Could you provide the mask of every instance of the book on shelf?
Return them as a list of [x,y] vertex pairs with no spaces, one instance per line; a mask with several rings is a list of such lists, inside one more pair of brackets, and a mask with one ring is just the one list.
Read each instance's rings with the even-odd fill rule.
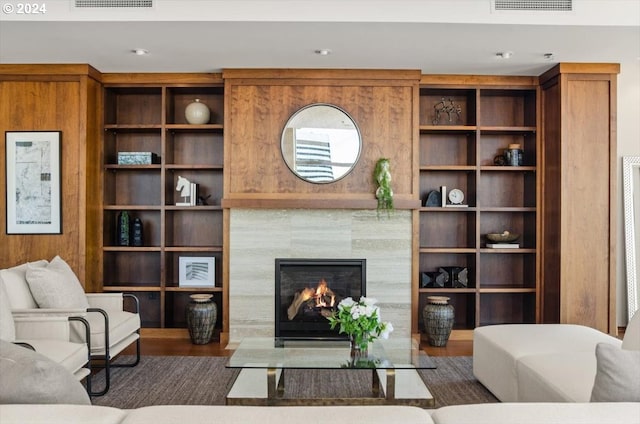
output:
[[442,186],[440,187],[441,197],[441,206],[444,207],[445,207],[447,203],[446,198],[447,200],[447,190],[446,186]]
[[518,243],[487,243],[486,246],[487,248],[502,249],[516,249],[520,248],[520,244]]

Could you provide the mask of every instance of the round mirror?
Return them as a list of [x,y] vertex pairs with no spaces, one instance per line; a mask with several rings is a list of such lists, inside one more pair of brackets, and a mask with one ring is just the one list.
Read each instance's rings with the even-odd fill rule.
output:
[[299,110],[288,120],[283,131],[281,141],[281,149],[284,160],[291,171],[303,180],[314,183],[330,183],[345,177],[354,167],[361,152],[361,138],[359,130],[353,119],[344,111],[336,106],[328,104],[311,104]]

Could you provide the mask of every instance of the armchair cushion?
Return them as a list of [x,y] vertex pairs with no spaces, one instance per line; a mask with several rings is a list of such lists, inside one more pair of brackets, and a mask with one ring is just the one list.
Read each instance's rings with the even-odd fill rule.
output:
[[26,278],[33,297],[40,308],[88,308],[89,306],[83,287],[73,271],[65,261],[57,255],[49,264],[43,267],[27,266]]
[[[132,341],[137,338],[137,330],[141,327],[140,316],[131,312],[108,310],[109,326],[109,341],[111,348],[130,336],[135,335]],[[101,354],[105,349],[105,341],[104,337],[105,329],[105,322],[102,314],[93,312],[88,314],[85,318],[89,321],[91,333],[91,350],[92,354]],[[84,328],[77,323],[73,323],[74,330],[71,339],[76,342],[84,342]],[[119,352],[111,352],[113,356]]]
[[597,366],[595,380],[591,396],[591,402],[640,402],[640,351],[622,349],[605,343],[599,343],[596,347]]
[[19,309],[30,309],[37,308],[38,306],[32,296],[26,277],[27,266],[36,267],[43,267],[49,263],[45,260],[40,260],[33,262],[27,263],[14,267],[0,270],[0,275],[3,279],[6,291],[8,295],[12,310]]
[[8,342],[0,340],[0,386],[0,404],[47,404],[56,403],[90,405],[90,400],[82,384],[76,380],[74,376],[62,366],[35,352]]
[[0,275],[0,339],[11,342],[15,341],[15,327],[13,317],[11,313],[11,308],[2,277]]

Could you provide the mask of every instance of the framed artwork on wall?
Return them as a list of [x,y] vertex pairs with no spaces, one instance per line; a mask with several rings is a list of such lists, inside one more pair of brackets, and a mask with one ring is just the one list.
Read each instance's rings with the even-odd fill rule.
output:
[[179,287],[215,287],[215,257],[181,257],[179,259]]
[[9,131],[5,133],[6,153],[6,234],[62,234],[61,184],[61,131]]

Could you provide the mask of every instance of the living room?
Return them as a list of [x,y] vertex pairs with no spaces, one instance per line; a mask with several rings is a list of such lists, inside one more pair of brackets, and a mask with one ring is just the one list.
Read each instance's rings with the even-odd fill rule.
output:
[[[156,1],[153,20],[144,17],[144,9],[110,10],[94,28],[101,38],[118,27],[129,45],[103,63],[98,51],[52,57],[27,45],[9,46],[5,40],[31,39],[20,31],[32,31],[34,20],[5,14],[1,27],[2,131],[60,131],[62,142],[62,232],[49,235],[2,234],[1,269],[60,255],[70,264],[87,292],[133,291],[142,299],[142,339],[189,340],[184,313],[192,292],[209,292],[218,305],[215,344],[234,347],[245,337],[274,334],[274,266],[276,258],[366,258],[368,294],[378,299],[385,318],[393,323],[396,337],[420,337],[424,323],[421,312],[430,294],[449,294],[457,311],[452,338],[471,341],[476,326],[504,323],[581,323],[614,336],[628,321],[621,157],[638,155],[638,27],[636,2],[574,2],[571,12],[498,12],[490,1],[466,2],[453,13],[441,2],[406,2],[405,9],[380,2],[370,10],[357,0],[341,6],[340,17],[310,8],[312,2],[257,2],[243,5],[217,2],[213,20],[221,33],[210,34],[185,4],[178,11]],[[362,151],[350,175],[330,184],[309,184],[293,174],[282,160],[281,139],[283,124],[296,110],[313,103],[336,104],[349,112],[362,134]],[[566,140],[570,148],[558,162],[544,144],[554,130],[554,106],[565,108],[564,92],[554,99],[554,80],[569,92],[573,81],[598,81],[581,93],[569,103],[608,104],[608,114],[588,111],[562,131],[577,131],[583,119],[595,124]],[[431,122],[435,104],[447,95],[463,107],[455,143],[467,145],[454,165],[468,168],[443,171],[428,155],[430,143],[443,137]],[[63,39],[87,27],[92,10],[69,9],[53,3],[38,23]],[[422,287],[421,273],[460,263],[476,272],[477,284],[457,291]],[[138,172],[139,181],[114,161],[119,146],[134,147],[135,132],[145,134],[144,148],[163,154],[155,168]],[[198,291],[179,286],[180,257],[215,257],[215,285]],[[120,247],[114,242],[115,218],[125,205],[144,221],[146,238],[144,247]],[[377,216],[373,167],[382,156],[390,158],[395,210],[392,217]],[[469,210],[450,213],[422,205],[438,178],[464,190]],[[211,195],[208,206],[188,210],[175,205],[175,176],[189,173]],[[303,53],[279,53],[255,39],[250,52],[238,32],[249,34],[266,31],[282,41],[296,32],[325,35],[304,40]],[[503,220],[522,233],[523,250],[515,254],[484,251],[484,236]],[[518,173],[492,169],[487,161],[512,139],[522,141],[531,160]],[[498,100],[528,116],[528,93],[534,93],[534,121],[503,124],[484,121]],[[182,111],[197,96],[207,100],[213,118],[204,127],[189,129]],[[177,146],[191,138],[198,143],[209,136],[220,146],[208,149],[217,158],[200,163],[196,153],[182,153]],[[219,50],[191,52],[178,37],[191,33],[203,45]],[[554,187],[553,164],[572,177],[573,187]],[[496,278],[501,267],[520,275],[512,286],[504,289]],[[519,187],[526,191],[509,199],[491,190],[497,184]],[[431,217],[444,226],[453,224],[451,235],[435,234]],[[607,141],[581,150],[578,138],[603,138]],[[568,154],[577,155],[588,175],[575,171]],[[418,38],[435,51],[410,51]],[[565,200],[559,221],[551,218],[560,200]],[[121,22],[123,16],[138,20],[135,30]],[[155,26],[153,21],[172,21],[171,31]],[[155,31],[172,32],[173,41],[163,41]],[[470,48],[483,58],[461,60]],[[132,38],[128,31],[159,37]],[[325,37],[340,28],[340,40]],[[517,127],[518,136],[498,125]],[[507,32],[515,40],[504,47]],[[553,251],[556,245],[567,249],[564,254]],[[149,50],[147,55],[130,52],[138,49]],[[489,144],[490,148],[474,147],[476,142]],[[566,284],[568,272],[577,283]],[[232,19],[244,10],[248,17]],[[619,43],[633,51],[620,52]],[[134,130],[126,125],[149,125]],[[585,181],[591,193],[576,181]],[[592,43],[577,43],[579,36]]]

